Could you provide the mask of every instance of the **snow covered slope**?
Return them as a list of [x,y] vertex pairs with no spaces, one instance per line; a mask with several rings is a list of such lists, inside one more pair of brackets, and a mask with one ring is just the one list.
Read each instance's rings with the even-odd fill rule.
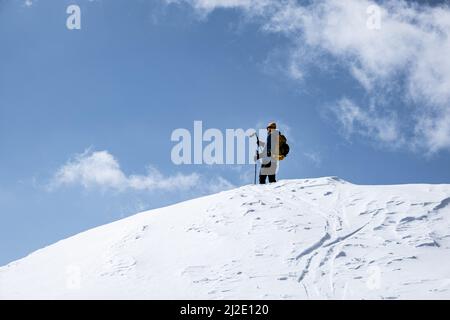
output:
[[216,299],[225,298],[242,299],[296,299],[300,298],[351,299],[373,298],[377,299],[450,298],[450,185],[359,186],[334,178],[283,181],[267,186],[248,186],[142,213],[77,235],[35,252],[27,257],[0,268],[0,298],[58,298],[161,298]]

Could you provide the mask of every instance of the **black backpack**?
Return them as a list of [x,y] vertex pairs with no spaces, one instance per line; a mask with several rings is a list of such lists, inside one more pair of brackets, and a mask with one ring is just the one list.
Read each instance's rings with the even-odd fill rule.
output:
[[288,144],[287,143],[287,139],[284,135],[280,133],[279,136],[279,156],[278,154],[279,160],[284,160],[285,157],[289,154],[290,148]]

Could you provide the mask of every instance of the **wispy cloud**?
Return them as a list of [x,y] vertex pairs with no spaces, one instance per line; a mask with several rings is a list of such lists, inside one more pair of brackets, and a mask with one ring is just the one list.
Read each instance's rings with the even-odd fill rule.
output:
[[33,5],[37,0],[23,0],[22,5],[26,7],[32,7]]
[[310,151],[312,152],[304,152],[303,155],[316,167],[320,167],[322,162],[322,158],[320,154],[321,153]]
[[[450,9],[448,5],[431,6],[427,4],[397,0],[372,1],[368,0],[314,0],[301,2],[289,0],[169,0],[170,3],[188,3],[196,10],[204,14],[220,8],[238,8],[261,24],[261,29],[265,32],[283,34],[292,44],[285,72],[295,80],[303,80],[311,63],[320,66],[332,59],[349,72],[370,97],[371,103],[359,107],[351,122],[337,118],[345,126],[358,123],[369,128],[381,142],[391,142],[398,134],[391,124],[386,127],[391,131],[383,133],[381,129],[385,129],[381,123],[384,119],[373,106],[382,105],[383,109],[390,108],[400,102],[408,106],[408,124],[402,128],[406,141],[405,145],[417,147],[433,152],[450,148],[450,127],[449,123],[450,103],[450,62],[447,55],[450,51]],[[380,30],[367,27],[368,17],[368,8],[376,4],[381,16]],[[349,113],[357,110],[340,101],[337,106],[347,107]],[[366,117],[380,119],[380,124]],[[353,131],[358,134],[365,133],[361,130]]]
[[143,175],[134,174],[128,175],[123,172],[118,161],[112,154],[107,151],[93,151],[89,149],[84,152],[76,155],[56,171],[49,185],[49,189],[52,190],[67,186],[81,186],[87,189],[113,190],[121,192],[126,191],[151,191],[155,190],[170,191],[192,190],[196,189],[208,192],[216,192],[235,187],[232,183],[221,177],[209,180],[197,173],[185,174],[178,173],[174,175],[166,176],[152,166],[147,166],[147,173]]
[[338,120],[347,138],[354,134],[365,136],[380,141],[388,143],[391,145],[399,146],[403,144],[403,138],[399,131],[399,125],[396,117],[393,113],[389,116],[382,116],[378,115],[374,107],[364,109],[358,106],[352,101],[347,98],[342,98],[337,104],[330,107],[330,110]]
[[200,15],[204,16],[217,9],[224,8],[224,9],[235,8],[241,8],[253,13],[258,14],[263,14],[266,7],[270,6],[273,2],[273,0],[164,0],[169,4],[174,4],[185,3],[190,4]]

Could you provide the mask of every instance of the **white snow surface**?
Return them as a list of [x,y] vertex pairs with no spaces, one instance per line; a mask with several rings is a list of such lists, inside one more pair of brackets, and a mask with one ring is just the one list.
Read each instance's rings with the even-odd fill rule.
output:
[[37,251],[24,258],[0,268],[0,299],[450,299],[450,185],[405,185],[371,186],[355,185],[334,177],[316,179],[286,180],[266,186],[247,186],[141,213],[79,234]]

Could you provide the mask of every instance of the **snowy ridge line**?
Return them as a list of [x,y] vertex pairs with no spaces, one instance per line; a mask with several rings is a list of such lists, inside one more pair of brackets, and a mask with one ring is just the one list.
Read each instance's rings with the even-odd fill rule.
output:
[[92,229],[37,251],[22,259],[0,268],[0,299],[343,299],[450,299],[450,271],[446,262],[450,260],[450,185],[358,186],[336,178],[288,180],[265,186],[248,186],[141,213],[113,223]]

